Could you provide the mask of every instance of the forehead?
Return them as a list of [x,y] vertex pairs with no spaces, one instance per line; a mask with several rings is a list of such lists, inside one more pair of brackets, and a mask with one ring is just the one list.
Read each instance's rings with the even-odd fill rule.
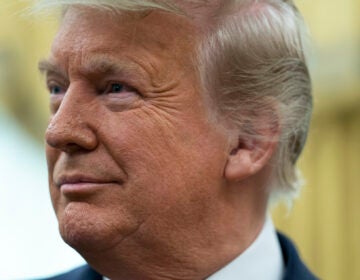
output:
[[92,8],[74,6],[69,8],[64,15],[59,31],[53,43],[52,50],[52,54],[56,56],[62,56],[82,52],[105,52],[142,49],[161,54],[163,56],[169,56],[176,57],[193,51],[198,33],[194,23],[189,18],[160,11],[136,12],[119,12],[109,11]]

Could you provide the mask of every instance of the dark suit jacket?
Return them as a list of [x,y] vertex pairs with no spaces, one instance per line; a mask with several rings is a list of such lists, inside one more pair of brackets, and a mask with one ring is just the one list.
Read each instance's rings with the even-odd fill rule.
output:
[[[318,279],[310,272],[301,260],[297,252],[295,247],[291,241],[281,233],[278,233],[278,236],[284,260],[286,271],[283,280],[314,280]],[[103,279],[101,275],[95,271],[89,266],[85,264],[85,266],[80,267],[61,275],[45,279],[43,280],[101,280]]]

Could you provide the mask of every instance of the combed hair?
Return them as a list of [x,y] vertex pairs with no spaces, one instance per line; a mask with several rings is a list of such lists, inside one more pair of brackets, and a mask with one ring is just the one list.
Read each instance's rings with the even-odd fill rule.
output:
[[274,170],[270,185],[273,202],[281,197],[286,198],[290,201],[296,196],[302,184],[299,174],[295,164],[304,146],[307,136],[312,109],[311,82],[305,56],[306,28],[301,16],[292,1],[272,0],[236,0],[227,2],[229,6],[221,14],[215,28],[206,37],[199,48],[200,62],[200,73],[203,86],[212,96],[218,115],[237,129],[240,139],[252,139],[256,141],[272,141],[272,139],[264,139],[260,132],[280,128],[280,138],[273,140],[279,142],[273,162]]
[[[291,0],[223,0],[206,34],[198,47],[195,64],[199,70],[199,75],[205,97],[209,97],[217,118],[225,123],[239,135],[239,139],[245,139],[257,141],[279,141],[273,162],[274,170],[270,186],[273,201],[283,197],[291,201],[296,195],[301,186],[298,172],[296,168],[296,162],[305,144],[312,110],[311,82],[305,56],[306,28],[299,12]],[[158,9],[174,13],[184,12],[176,5],[176,0],[44,0],[38,2],[37,9],[42,9],[57,6],[65,8],[69,5],[82,5],[117,10],[128,10],[132,11]],[[265,139],[261,132],[270,129],[280,130],[279,140]],[[209,0],[182,0],[204,6]]]

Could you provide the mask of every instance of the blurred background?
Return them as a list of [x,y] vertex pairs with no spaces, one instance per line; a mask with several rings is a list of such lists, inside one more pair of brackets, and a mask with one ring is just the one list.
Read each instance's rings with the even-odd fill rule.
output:
[[[335,279],[360,280],[360,78],[360,0],[297,0],[297,4],[310,28],[313,48],[311,65],[314,87],[315,109],[309,139],[299,165],[306,180],[302,193],[290,213],[282,205],[273,210],[273,215],[277,228],[286,233],[296,242],[303,258],[310,268],[323,279]],[[48,196],[46,166],[43,148],[43,134],[48,119],[47,94],[42,79],[37,70],[37,61],[47,56],[52,38],[56,34],[57,18],[27,17],[21,14],[27,7],[27,1],[16,1],[0,0],[0,223],[0,279],[25,279],[54,274],[78,265],[83,262],[80,256],[61,241],[57,229],[57,225]]]
[[56,29],[56,19],[43,18],[38,20],[34,17],[25,16],[24,10],[28,7],[29,1],[18,1],[0,0],[0,276],[1,280],[37,278],[43,276],[66,270],[84,262],[80,256],[72,249],[63,243],[58,232],[56,219],[52,209],[48,193],[46,164],[43,145],[43,136],[48,117],[48,102],[43,80],[37,69],[38,60],[47,56],[51,40]]

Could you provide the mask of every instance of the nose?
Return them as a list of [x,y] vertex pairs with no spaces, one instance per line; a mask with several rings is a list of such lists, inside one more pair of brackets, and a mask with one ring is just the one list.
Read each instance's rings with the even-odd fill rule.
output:
[[81,151],[86,152],[94,149],[97,147],[98,143],[96,132],[91,124],[91,118],[94,118],[95,112],[91,112],[85,103],[73,93],[67,92],[56,112],[52,117],[47,128],[45,135],[46,143],[53,148],[61,150],[69,154]]

